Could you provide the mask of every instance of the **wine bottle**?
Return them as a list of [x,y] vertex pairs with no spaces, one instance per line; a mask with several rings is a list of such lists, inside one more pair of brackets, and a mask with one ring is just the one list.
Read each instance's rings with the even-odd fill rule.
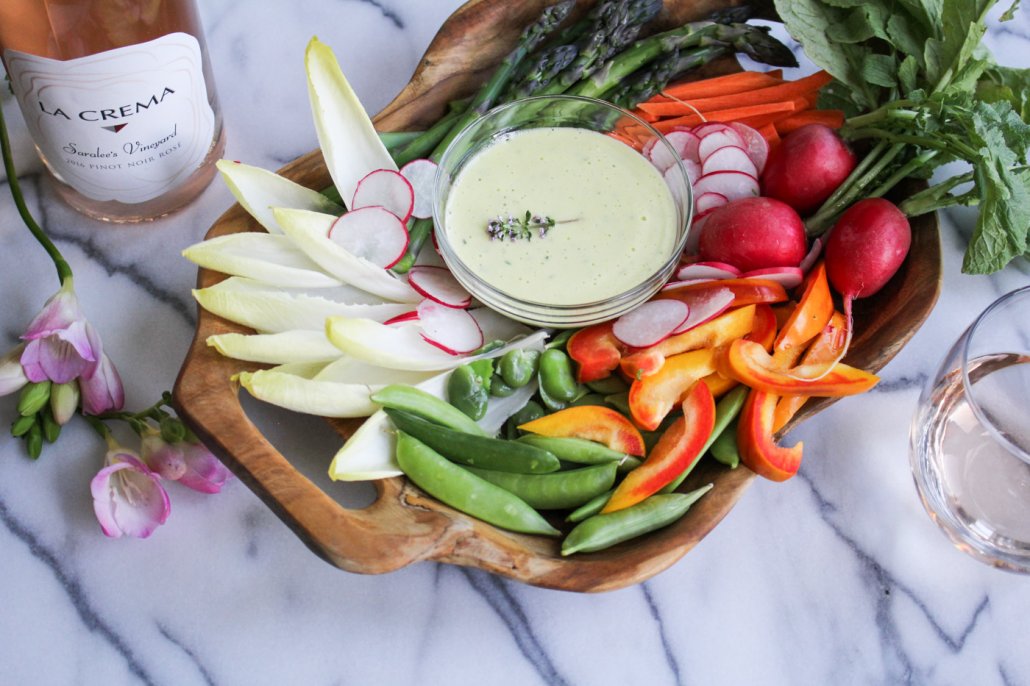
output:
[[222,120],[195,0],[1,0],[0,5],[0,53],[31,136],[59,195],[76,209],[95,218],[117,222],[141,221],[160,217],[185,205],[207,186],[215,173],[214,163],[225,149]]

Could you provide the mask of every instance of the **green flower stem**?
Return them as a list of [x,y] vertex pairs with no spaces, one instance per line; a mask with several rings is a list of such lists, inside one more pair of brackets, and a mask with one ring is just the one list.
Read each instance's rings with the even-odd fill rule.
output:
[[66,279],[72,278],[72,269],[58,249],[35,221],[25,203],[14,165],[12,153],[2,107],[0,107],[0,148],[11,192],[20,215],[32,234],[52,259],[62,285]]

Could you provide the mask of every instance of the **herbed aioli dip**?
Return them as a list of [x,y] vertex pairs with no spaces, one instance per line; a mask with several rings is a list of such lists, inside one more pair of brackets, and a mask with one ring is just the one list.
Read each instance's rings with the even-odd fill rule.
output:
[[[538,128],[508,133],[482,150],[466,163],[452,184],[444,213],[448,240],[457,256],[480,278],[501,291],[521,299],[557,305],[571,305],[603,300],[631,289],[655,273],[669,257],[677,236],[677,208],[662,175],[639,152],[610,136],[579,128]],[[532,240],[492,239],[486,228],[494,218],[524,218],[527,211],[557,221],[543,238],[534,230]]]

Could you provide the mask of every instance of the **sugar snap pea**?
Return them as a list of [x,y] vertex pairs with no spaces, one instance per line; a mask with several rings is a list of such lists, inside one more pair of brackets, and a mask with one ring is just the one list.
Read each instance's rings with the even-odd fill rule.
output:
[[591,390],[604,396],[628,392],[629,386],[624,380],[617,375],[613,375],[594,381],[586,382],[587,387]]
[[537,372],[541,354],[538,350],[515,349],[509,351],[502,356],[498,363],[498,370],[505,383],[513,388],[520,388],[532,381]]
[[631,416],[632,412],[629,403],[629,392],[621,392],[608,395],[604,397],[605,402],[612,407],[627,416]]
[[596,393],[589,393],[589,392],[572,401],[569,407],[582,406],[605,406],[606,404],[603,396]]
[[718,461],[734,469],[739,466],[740,458],[737,443],[737,429],[738,423],[735,419],[720,435],[712,444],[710,448],[713,457]]
[[571,337],[576,333],[576,329],[567,329],[558,334],[547,343],[545,347],[548,349],[564,349],[566,344]]
[[561,551],[563,556],[579,552],[593,552],[670,525],[682,517],[697,500],[712,488],[712,483],[686,494],[679,493],[654,495],[637,504],[619,511],[590,517],[579,523],[564,539]]
[[549,524],[538,512],[516,496],[497,486],[454,464],[415,438],[399,430],[396,454],[398,464],[403,472],[418,486],[435,498],[452,507],[498,527],[522,533],[559,536],[560,532]]
[[469,467],[469,471],[515,495],[534,508],[546,510],[575,508],[611,488],[615,481],[616,468],[614,463],[610,463],[548,474],[517,474]]
[[573,372],[571,362],[566,353],[558,349],[549,349],[542,353],[539,364],[539,378],[541,386],[549,397],[557,401],[567,403],[575,399],[579,390]]
[[[701,450],[701,455],[714,445],[715,441],[725,432],[727,428],[738,416],[745,402],[749,389],[744,386],[738,386],[721,398],[716,406],[716,416],[712,432]],[[675,490],[687,476],[698,461],[695,462],[659,492],[669,493]]]
[[497,397],[508,397],[515,393],[517,389],[507,384],[503,378],[496,371],[492,376],[489,391],[490,395]]
[[[492,373],[492,362],[488,360],[481,360],[474,363],[463,364],[454,369],[448,378],[446,389],[448,402],[473,420],[481,419],[486,413],[489,400],[489,385]],[[490,362],[490,368],[488,372],[483,366],[477,366],[480,362]]]
[[611,497],[615,489],[609,489],[588,501],[573,511],[566,517],[566,521],[572,523],[577,523],[600,513]]
[[582,464],[600,464],[613,462],[619,465],[620,471],[632,469],[642,463],[639,459],[617,451],[597,442],[573,437],[552,437],[535,434],[526,434],[517,440],[548,451],[565,461]]
[[391,384],[370,395],[372,401],[384,407],[406,411],[443,426],[466,433],[487,436],[487,432],[468,416],[442,399],[415,387],[399,384]]
[[542,406],[535,401],[531,400],[507,420],[505,427],[506,436],[511,440],[519,436],[521,432],[516,427],[544,416],[546,412]]
[[547,390],[542,383],[538,386],[537,396],[539,397],[542,404],[548,412],[556,412],[568,407],[568,403],[554,398],[548,394]]
[[498,471],[524,473],[547,473],[557,471],[560,463],[553,454],[542,448],[522,443],[468,434],[440,426],[407,412],[386,408],[386,413],[397,428],[414,437],[450,460],[464,464]]

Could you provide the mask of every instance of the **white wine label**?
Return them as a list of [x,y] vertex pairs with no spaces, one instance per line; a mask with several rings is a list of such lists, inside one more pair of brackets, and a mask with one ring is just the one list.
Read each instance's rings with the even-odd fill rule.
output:
[[55,176],[89,198],[100,201],[113,200],[129,204],[146,202],[176,187],[200,166],[212,143],[216,118],[208,100],[198,39],[186,33],[173,33],[151,41],[62,62],[7,49],[4,54],[12,86],[31,134]]

